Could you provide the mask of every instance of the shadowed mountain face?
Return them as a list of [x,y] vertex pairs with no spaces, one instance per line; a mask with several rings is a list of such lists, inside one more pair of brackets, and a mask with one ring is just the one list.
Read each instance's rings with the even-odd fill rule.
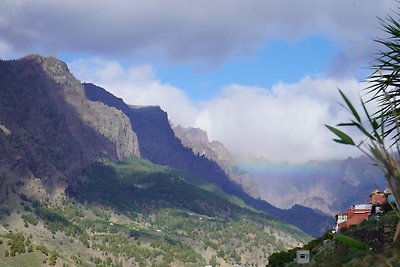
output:
[[167,114],[158,107],[143,107],[129,106],[120,99],[114,96],[102,88],[91,84],[84,84],[85,91],[88,98],[93,101],[99,101],[107,105],[117,108],[126,114],[131,121],[134,132],[137,134],[140,146],[140,152],[142,157],[155,163],[172,167],[193,173],[204,181],[214,183],[224,190],[226,193],[234,195],[240,198],[250,205],[286,221],[298,227],[307,233],[315,236],[319,235],[333,225],[333,218],[318,213],[311,209],[299,206],[295,206],[288,210],[284,210],[276,208],[265,201],[251,197],[238,185],[232,182],[226,174],[217,163],[208,159],[204,156],[195,155],[192,150],[182,145],[181,141],[176,137],[168,121]]
[[[139,154],[138,142],[127,117],[120,111],[100,103],[94,103],[86,98],[82,85],[70,73],[65,63],[53,58],[47,58],[31,55],[18,60],[8,61],[0,61],[0,178],[6,183],[12,184],[30,179],[37,178],[43,186],[51,191],[56,191],[80,176],[79,172],[97,158],[105,156],[117,160],[132,154]],[[32,194],[31,190],[26,189],[26,195]]]

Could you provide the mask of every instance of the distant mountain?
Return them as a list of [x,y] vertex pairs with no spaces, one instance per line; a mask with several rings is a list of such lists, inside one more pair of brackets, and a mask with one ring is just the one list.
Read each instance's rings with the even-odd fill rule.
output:
[[131,121],[134,132],[137,134],[139,143],[141,156],[155,163],[187,171],[197,175],[202,181],[215,184],[228,194],[236,196],[243,200],[247,204],[257,208],[298,227],[304,231],[314,236],[320,235],[325,231],[330,228],[334,221],[333,217],[328,216],[318,213],[311,209],[298,206],[293,207],[287,210],[278,209],[265,201],[251,197],[243,190],[241,186],[231,181],[231,180],[217,163],[203,156],[194,154],[192,149],[185,147],[175,135],[168,121],[167,113],[163,111],[158,107],[145,107],[129,106],[120,99],[114,96],[103,88],[90,84],[85,83],[84,86],[87,97],[93,101],[98,101],[116,108],[124,112]]
[[217,163],[231,180],[242,187],[245,192],[255,198],[259,198],[260,194],[257,186],[253,183],[249,173],[248,173],[235,169],[235,164],[231,155],[221,142],[215,141],[210,142],[206,131],[198,128],[188,127],[183,127],[178,125],[173,127],[175,134],[181,141],[184,146],[192,149],[194,153],[205,157]]
[[[256,197],[260,197],[277,207],[284,209],[301,209],[301,206],[315,209],[332,216],[355,203],[362,203],[368,201],[365,197],[376,187],[385,188],[385,180],[381,171],[365,158],[351,159],[340,161],[319,162],[315,161],[303,165],[285,164],[273,164],[262,158],[247,156],[233,158],[222,144],[216,141],[210,142],[206,132],[197,128],[175,126],[174,131],[185,146],[192,148],[194,152],[218,163],[229,177],[238,184],[242,185],[245,191]],[[355,191],[360,193],[354,194]]]
[[[81,171],[99,157],[107,157],[115,160],[122,159],[133,154],[139,155],[139,149],[136,135],[132,130],[129,119],[120,111],[100,103],[94,103],[86,98],[83,87],[80,82],[71,75],[65,63],[54,58],[31,55],[18,60],[6,61],[0,61],[0,176],[3,183],[11,185],[18,183],[27,183],[20,191],[34,199],[46,199],[46,192],[55,197],[63,194],[63,189],[67,183],[73,183]],[[29,183],[43,189],[38,193],[29,188]]]
[[303,164],[272,164],[268,162],[255,161],[253,160],[239,164],[241,167],[252,174],[253,181],[258,185],[261,193],[261,198],[281,208],[288,208],[297,204],[319,210],[327,214],[333,215],[344,210],[353,204],[367,202],[369,195],[373,189],[378,188],[382,189],[386,187],[386,181],[382,173],[378,167],[374,166],[370,160],[364,157],[358,158],[349,158],[345,160],[341,160],[320,162],[316,161]]

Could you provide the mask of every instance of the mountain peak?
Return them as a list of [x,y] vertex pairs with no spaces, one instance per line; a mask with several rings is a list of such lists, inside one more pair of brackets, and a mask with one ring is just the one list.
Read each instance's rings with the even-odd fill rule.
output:
[[38,64],[43,67],[43,69],[47,70],[51,70],[55,71],[56,70],[59,72],[64,72],[70,73],[66,63],[54,57],[48,57],[42,56],[38,54],[30,54],[19,59],[16,61],[31,62],[37,64]]
[[209,142],[208,136],[207,132],[199,128],[189,127],[183,127],[179,125],[178,125],[174,127],[175,134],[182,140],[183,138],[183,141],[188,140],[192,142],[199,142],[203,144],[208,144]]
[[26,68],[28,66],[34,67],[35,65],[40,67],[42,69],[53,79],[60,84],[64,84],[72,86],[76,86],[80,83],[74,83],[75,79],[70,72],[66,63],[54,57],[46,57],[36,54],[32,54],[24,57],[18,60],[17,61],[22,63],[25,67],[27,72],[31,70]]
[[92,102],[86,98],[82,84],[72,76],[65,63],[53,57],[45,57],[38,55],[29,55],[18,60],[0,61],[0,120],[3,129],[0,133],[0,155],[7,155],[6,160],[0,163],[0,176],[7,176],[7,181],[16,182],[7,174],[15,172],[16,167],[10,163],[14,162],[16,158],[21,159],[18,168],[27,171],[18,174],[19,179],[37,177],[50,184],[80,177],[80,171],[99,157],[106,157],[116,160],[120,160],[132,154],[139,155],[137,138],[132,129],[128,118],[120,111],[100,103]]

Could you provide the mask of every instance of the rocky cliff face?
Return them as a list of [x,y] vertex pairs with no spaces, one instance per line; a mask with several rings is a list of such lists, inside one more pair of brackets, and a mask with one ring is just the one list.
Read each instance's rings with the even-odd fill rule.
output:
[[233,160],[228,150],[224,147],[222,143],[215,141],[210,142],[208,138],[207,132],[199,128],[187,127],[183,127],[178,125],[173,127],[174,132],[177,137],[181,140],[183,145],[192,149],[195,153],[206,156],[208,158],[224,165],[229,165],[233,164]]
[[32,57],[26,57],[33,60],[42,65],[43,68],[62,88],[61,92],[64,99],[78,114],[78,118],[109,140],[114,145],[113,149],[116,154],[117,159],[122,159],[134,153],[138,155],[139,149],[136,135],[131,129],[130,121],[121,111],[98,102],[93,102],[87,99],[83,87],[80,82],[71,75],[65,63],[53,58]]
[[18,60],[0,62],[0,174],[2,179],[8,183],[15,183],[22,179],[36,181],[40,180],[40,184],[50,191],[62,188],[67,183],[80,176],[80,171],[91,162],[100,157],[106,157],[116,160],[121,159],[129,155],[139,153],[137,138],[131,127],[129,119],[120,111],[100,103],[95,103],[87,99],[81,83],[72,76],[65,63],[53,58],[46,58],[35,55],[31,55]]
[[194,153],[205,157],[217,163],[224,171],[229,178],[234,182],[242,186],[245,191],[252,196],[257,198],[260,197],[260,193],[256,185],[252,181],[250,174],[245,172],[240,172],[235,169],[235,164],[233,159],[229,152],[222,143],[215,141],[210,142],[206,131],[198,128],[184,127],[178,125],[173,127],[174,133],[181,141],[184,146],[192,149]]

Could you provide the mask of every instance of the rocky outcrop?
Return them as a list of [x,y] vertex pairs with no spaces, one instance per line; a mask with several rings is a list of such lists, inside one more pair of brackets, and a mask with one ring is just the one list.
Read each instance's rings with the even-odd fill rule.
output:
[[219,163],[222,165],[233,165],[233,160],[228,150],[224,147],[222,143],[215,141],[210,142],[208,138],[207,132],[199,128],[187,127],[183,127],[178,125],[173,127],[174,132],[177,137],[181,140],[183,145],[192,149],[195,153],[206,156],[206,157]]
[[101,157],[106,157],[116,161],[133,154],[139,154],[138,142],[135,134],[132,130],[129,119],[120,111],[100,103],[92,102],[86,98],[83,87],[80,82],[73,77],[64,63],[54,58],[31,55],[18,60],[8,61],[0,61],[0,175],[4,181],[12,183],[22,178],[34,178],[40,179],[51,188],[70,182],[79,177],[82,169],[95,160]]
[[208,138],[207,132],[199,128],[177,126],[173,126],[174,133],[181,141],[184,146],[192,149],[194,153],[205,157],[217,163],[224,171],[229,178],[234,182],[238,184],[248,193],[252,196],[257,198],[260,197],[260,193],[256,185],[252,182],[250,173],[240,172],[235,169],[235,164],[231,155],[221,142],[215,141],[210,142]]
[[97,132],[104,136],[115,145],[114,149],[116,153],[117,159],[122,159],[132,154],[138,154],[139,150],[137,138],[135,133],[131,129],[130,121],[121,111],[98,102],[93,102],[87,99],[82,85],[78,80],[73,77],[65,63],[51,57],[45,58],[38,56],[29,56],[25,59],[29,59],[41,65],[44,69],[56,83],[62,87],[61,93],[65,102],[69,104],[78,114],[79,119],[91,127]]

